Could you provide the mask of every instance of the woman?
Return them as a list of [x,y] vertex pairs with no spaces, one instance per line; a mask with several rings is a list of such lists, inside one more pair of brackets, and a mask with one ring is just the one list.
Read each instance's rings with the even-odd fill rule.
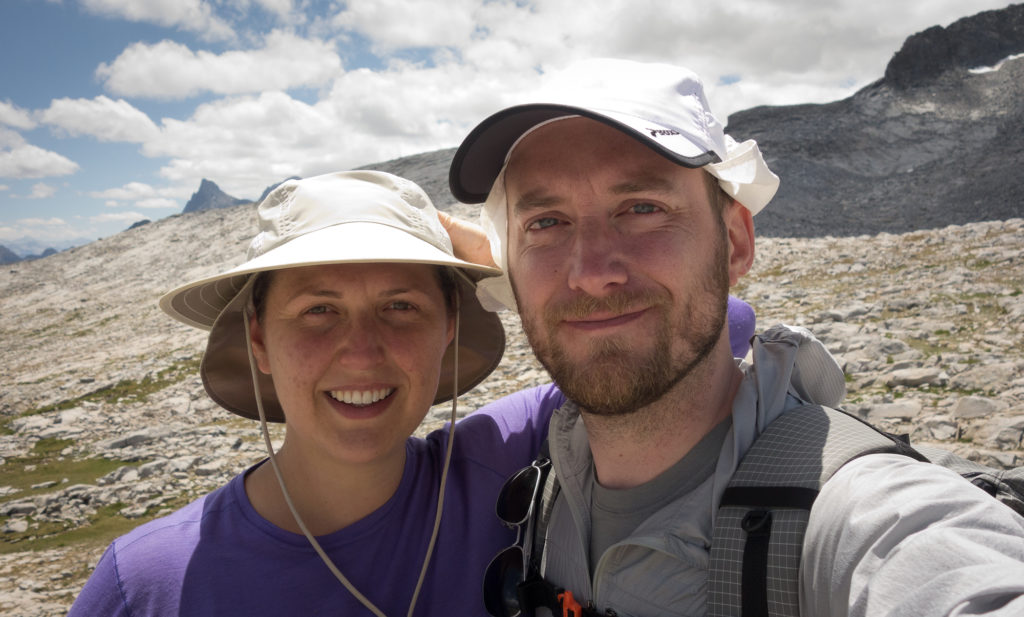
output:
[[[168,293],[159,303],[173,318],[211,331],[200,371],[207,391],[218,404],[239,415],[260,419],[270,458],[170,516],[149,522],[112,543],[71,609],[72,615],[483,615],[482,576],[488,560],[514,538],[494,517],[494,500],[506,477],[532,459],[545,436],[549,412],[562,401],[554,387],[530,390],[502,404],[500,414],[476,413],[458,424],[458,435],[441,429],[424,439],[410,437],[432,405],[451,399],[482,381],[500,361],[505,337],[496,316],[483,310],[473,293],[474,281],[499,271],[456,259],[429,199],[414,183],[380,172],[356,171],[286,182],[271,192],[258,208],[260,233],[252,241],[247,262],[220,275],[192,283]],[[279,453],[272,450],[265,421],[288,421]]]

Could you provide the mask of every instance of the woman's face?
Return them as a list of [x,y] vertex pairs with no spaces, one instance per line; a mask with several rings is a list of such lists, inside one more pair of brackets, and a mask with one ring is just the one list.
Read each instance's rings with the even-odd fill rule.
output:
[[273,273],[263,304],[262,316],[251,321],[253,350],[259,370],[271,376],[288,424],[284,450],[300,449],[304,457],[325,458],[344,463],[369,463],[393,456],[404,456],[404,444],[429,410],[438,386],[442,356],[453,337],[454,317],[449,313],[434,265],[386,264],[343,264],[292,268]]

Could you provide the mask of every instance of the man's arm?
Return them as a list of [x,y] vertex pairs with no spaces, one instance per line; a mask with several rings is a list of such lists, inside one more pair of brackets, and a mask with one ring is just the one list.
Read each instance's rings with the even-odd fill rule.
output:
[[869,455],[845,465],[823,488],[810,514],[801,567],[801,614],[834,617],[931,617],[980,614],[1004,617],[1024,615],[1024,520],[1004,505],[949,470],[896,455]]
[[495,263],[492,256],[488,239],[483,229],[476,224],[453,217],[445,212],[438,210],[438,218],[452,240],[454,253],[457,258],[474,263],[495,267]]

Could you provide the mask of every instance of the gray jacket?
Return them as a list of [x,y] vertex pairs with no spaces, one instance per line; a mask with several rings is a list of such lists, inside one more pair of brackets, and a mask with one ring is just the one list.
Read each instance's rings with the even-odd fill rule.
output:
[[[744,376],[733,405],[732,428],[723,445],[714,474],[694,490],[663,507],[624,540],[607,549],[589,577],[590,508],[593,467],[586,432],[577,407],[570,402],[553,415],[549,436],[551,456],[561,489],[548,524],[542,569],[545,579],[572,591],[579,602],[621,616],[706,615],[706,582],[711,536],[719,500],[740,459],[763,429],[779,415],[806,402],[837,407],[845,394],[844,374],[822,344],[803,328],[776,326],[754,340],[752,364],[740,363]],[[863,563],[846,558],[865,547],[843,545],[845,535],[835,533],[835,520],[847,525],[841,514],[855,505],[877,509],[871,525],[877,528],[887,525],[885,502],[885,473],[875,472],[863,490],[872,492],[873,501],[866,506],[858,500],[856,479],[844,482],[845,494],[830,497],[827,517],[813,515],[805,544],[803,567],[813,563],[813,569],[801,568],[801,612],[806,615],[947,615],[940,612],[894,612],[884,598],[871,601],[865,581],[884,568],[884,563]],[[1004,521],[1005,554],[1012,574],[1018,576],[1020,593],[1024,594],[1024,524],[1007,509],[954,475],[910,460],[898,462],[937,482],[935,491],[962,496],[969,509],[981,508]],[[889,455],[874,455],[862,459],[883,459]],[[898,588],[899,580],[889,582],[889,588]],[[979,554],[980,563],[992,556]],[[1021,572],[1013,568],[1016,559]],[[942,559],[931,559],[940,566]]]

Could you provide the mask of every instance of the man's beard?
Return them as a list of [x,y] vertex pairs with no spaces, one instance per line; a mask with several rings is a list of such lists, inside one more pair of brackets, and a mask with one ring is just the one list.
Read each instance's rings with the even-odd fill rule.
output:
[[[600,299],[587,295],[577,297],[567,302],[545,306],[541,316],[522,313],[523,328],[536,356],[565,394],[587,412],[597,415],[613,416],[630,414],[657,401],[705,362],[718,342],[726,321],[728,294],[728,274],[724,238],[720,238],[714,250],[711,266],[696,283],[688,298],[674,298],[662,288],[639,292],[621,292]],[[562,320],[583,318],[597,311],[621,314],[639,307],[646,307],[660,316],[656,331],[652,336],[651,346],[636,345],[633,339],[620,336],[602,337],[590,345],[585,356],[573,359],[562,345],[556,343],[556,332]]]

